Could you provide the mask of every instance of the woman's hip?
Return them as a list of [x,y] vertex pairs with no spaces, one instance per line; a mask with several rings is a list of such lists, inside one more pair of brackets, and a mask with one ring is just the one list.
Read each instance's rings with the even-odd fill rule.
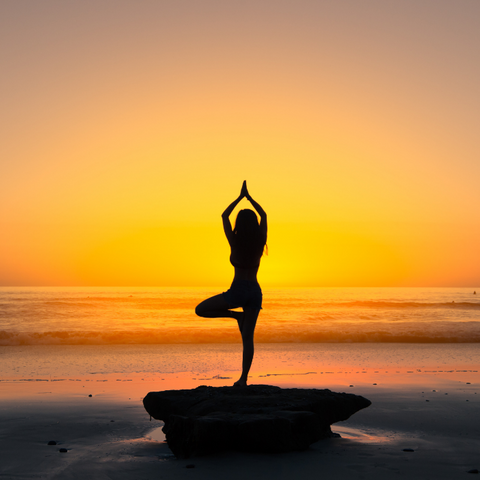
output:
[[257,309],[262,309],[262,304],[263,296],[261,288],[257,281],[234,279],[229,289],[225,292],[223,292],[223,296],[232,308],[237,308],[239,307]]

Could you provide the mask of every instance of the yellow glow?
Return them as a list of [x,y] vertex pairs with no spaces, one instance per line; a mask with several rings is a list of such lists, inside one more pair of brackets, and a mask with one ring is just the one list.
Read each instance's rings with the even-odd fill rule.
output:
[[[272,3],[224,6],[217,11],[184,10],[174,3],[145,6],[141,22],[133,5],[110,11],[105,5],[87,15],[90,7],[71,4],[53,12],[46,23],[36,21],[39,5],[31,1],[32,10],[5,6],[3,29],[8,50],[4,67],[8,96],[1,108],[0,119],[5,127],[0,148],[0,285],[224,285],[232,274],[219,214],[235,198],[244,179],[269,216],[269,256],[263,260],[259,279],[266,285],[307,286],[479,285],[480,222],[474,208],[479,204],[477,120],[478,46],[474,11],[464,12],[461,35],[449,24],[451,16],[435,10],[437,21],[428,26],[409,23],[418,8],[400,4],[391,19],[385,11],[374,15],[353,1],[348,9],[311,3],[303,8]],[[422,43],[425,57],[418,51],[417,44],[398,40],[404,31],[448,45],[448,50]],[[391,28],[379,28],[380,16]]]

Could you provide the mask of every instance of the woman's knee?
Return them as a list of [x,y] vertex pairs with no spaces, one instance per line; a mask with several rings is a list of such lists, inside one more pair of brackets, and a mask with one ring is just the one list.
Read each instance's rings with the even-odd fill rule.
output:
[[197,316],[203,317],[205,312],[205,309],[203,305],[204,302],[202,302],[195,307],[195,312]]
[[218,294],[203,301],[195,307],[195,312],[198,316],[203,317],[210,317],[211,312],[217,312],[229,310],[229,306],[222,294]]

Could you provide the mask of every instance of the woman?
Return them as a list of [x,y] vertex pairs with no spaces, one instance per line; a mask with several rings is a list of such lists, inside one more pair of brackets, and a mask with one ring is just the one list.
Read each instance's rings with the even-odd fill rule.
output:
[[[243,347],[242,375],[234,386],[246,386],[248,374],[252,363],[254,352],[254,332],[257,320],[262,304],[262,292],[257,280],[257,274],[267,238],[267,215],[260,205],[251,198],[244,180],[239,197],[227,207],[222,216],[224,231],[231,248],[230,261],[234,267],[235,271],[233,282],[229,290],[221,294],[212,297],[200,303],[195,310],[197,315],[208,318],[229,317],[237,320],[242,339]],[[241,210],[237,216],[234,229],[232,229],[229,217],[236,206],[244,197],[251,203],[260,217],[260,224],[254,211],[249,209]],[[244,310],[241,312],[231,310],[240,307]]]

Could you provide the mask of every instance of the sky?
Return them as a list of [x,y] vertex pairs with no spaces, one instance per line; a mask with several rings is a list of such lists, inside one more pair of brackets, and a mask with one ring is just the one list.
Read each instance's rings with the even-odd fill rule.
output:
[[[0,4],[0,286],[227,286],[233,274],[220,214],[238,195],[243,181],[268,214],[268,255],[263,258],[258,280],[266,287],[367,286],[480,286],[480,145],[477,138],[480,125],[480,2],[432,0],[247,1],[203,0],[142,1],[104,0],[73,2],[46,0],[3,0]],[[249,208],[245,199],[238,208]]]

